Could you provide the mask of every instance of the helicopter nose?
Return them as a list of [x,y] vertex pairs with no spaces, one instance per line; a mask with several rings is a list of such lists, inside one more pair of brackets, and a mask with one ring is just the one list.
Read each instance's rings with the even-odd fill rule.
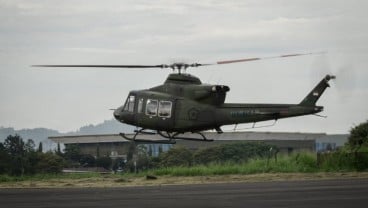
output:
[[113,111],[115,112],[113,114],[116,120],[120,120],[121,118],[121,107],[119,108]]

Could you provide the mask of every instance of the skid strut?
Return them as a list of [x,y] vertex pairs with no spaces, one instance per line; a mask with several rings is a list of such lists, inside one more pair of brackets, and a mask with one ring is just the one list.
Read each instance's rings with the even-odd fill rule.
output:
[[[126,134],[122,133],[118,134],[121,136],[125,139],[131,141],[143,143],[151,143],[170,144],[174,144],[177,142],[174,140],[178,139],[183,140],[198,141],[211,142],[215,140],[211,139],[208,139],[203,133],[199,132],[192,132],[193,134],[197,134],[201,137],[199,138],[194,138],[190,137],[178,136],[184,133],[174,132],[166,132],[161,131],[153,132],[145,131],[145,129],[139,129],[141,130],[136,130],[134,135],[132,137],[128,137]],[[149,139],[141,139],[136,136],[140,135],[141,134],[152,135],[156,135],[157,134],[166,139],[161,140]]]

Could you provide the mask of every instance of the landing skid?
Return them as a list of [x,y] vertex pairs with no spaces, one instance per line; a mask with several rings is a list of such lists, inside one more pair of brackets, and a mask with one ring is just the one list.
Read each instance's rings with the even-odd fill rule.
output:
[[[143,131],[146,129],[143,129],[135,131],[135,134],[131,137],[129,137],[123,133],[118,134],[121,136],[125,139],[131,141],[142,143],[149,143],[168,144],[176,144],[176,140],[178,139],[183,140],[198,141],[207,142],[211,142],[215,140],[211,139],[208,139],[203,133],[199,132],[191,132],[194,134],[198,134],[202,138],[196,138],[177,136],[184,133],[174,132],[176,133],[174,133],[158,131],[156,132],[151,132]],[[166,139],[160,140],[140,139],[136,137],[140,134],[153,135],[159,135]]]
[[174,140],[153,140],[141,139],[137,139],[134,135],[133,138],[131,138],[127,137],[124,133],[120,133],[120,137],[121,136],[125,139],[131,141],[139,143],[149,143],[166,144],[176,144],[176,141]]
[[166,135],[164,134],[160,131],[156,132],[161,136],[165,138],[172,139],[189,140],[194,141],[198,141],[211,142],[215,140],[206,138],[204,134],[200,132],[194,132],[192,133],[197,134],[201,136],[201,138],[197,139],[199,138],[183,137],[179,137],[177,136],[183,133],[178,133],[178,132],[171,135],[170,133],[166,132]]

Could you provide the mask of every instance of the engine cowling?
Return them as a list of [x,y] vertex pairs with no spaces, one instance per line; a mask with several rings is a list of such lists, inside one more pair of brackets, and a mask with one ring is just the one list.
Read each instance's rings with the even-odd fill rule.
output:
[[210,85],[208,86],[203,86],[199,87],[202,89],[198,89],[194,91],[194,99],[200,102],[202,102],[214,105],[219,105],[224,103],[226,97],[226,93],[231,89],[228,86],[224,85]]

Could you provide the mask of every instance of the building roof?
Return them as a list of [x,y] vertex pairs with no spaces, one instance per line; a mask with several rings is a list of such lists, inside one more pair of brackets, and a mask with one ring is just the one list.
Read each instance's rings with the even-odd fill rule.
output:
[[[221,134],[217,134],[216,132],[205,132],[204,134],[207,138],[212,139],[220,141],[226,140],[233,141],[245,141],[250,140],[254,141],[271,140],[324,140],[323,138],[329,137],[328,141],[329,140],[334,138],[324,133],[306,133],[278,132],[225,132]],[[117,134],[103,134],[101,135],[85,135],[67,136],[63,136],[49,137],[53,142],[66,144],[81,143],[100,143],[123,142],[130,142]],[[138,137],[141,139],[162,140],[162,138],[158,135],[139,135]],[[346,139],[348,135],[333,135],[335,136],[339,136]],[[193,137],[192,134],[185,134],[185,136]],[[134,134],[127,134],[128,137],[133,137]],[[199,138],[197,134],[195,138]]]

